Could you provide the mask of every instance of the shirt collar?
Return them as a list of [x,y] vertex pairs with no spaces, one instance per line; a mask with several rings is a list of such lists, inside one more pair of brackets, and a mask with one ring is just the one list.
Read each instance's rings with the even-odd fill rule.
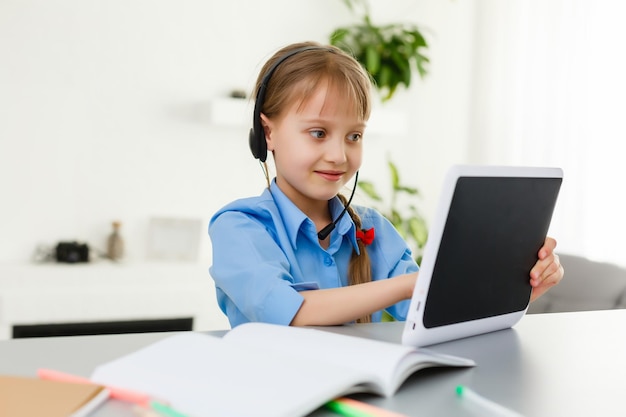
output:
[[[318,234],[314,224],[282,191],[278,186],[274,177],[270,185],[270,191],[273,199],[280,213],[288,236],[292,246],[296,249],[297,236],[301,228],[304,228],[303,233]],[[347,234],[354,248],[358,253],[358,247],[356,240],[354,229],[354,224],[347,212],[337,223],[335,230],[342,237]],[[330,202],[330,210],[334,220],[342,213],[344,207],[338,197],[334,197]]]

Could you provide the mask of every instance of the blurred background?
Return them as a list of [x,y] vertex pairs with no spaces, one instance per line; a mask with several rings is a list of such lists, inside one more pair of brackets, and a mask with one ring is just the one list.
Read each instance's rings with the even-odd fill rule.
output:
[[[252,103],[228,98],[234,89],[249,93],[262,64],[275,50],[291,42],[311,40],[327,43],[334,28],[355,23],[355,17],[341,0],[182,0],[0,0],[0,188],[2,195],[0,222],[0,264],[29,263],[37,247],[74,239],[104,251],[112,221],[120,221],[126,259],[140,261],[150,257],[149,225],[161,217],[199,225],[196,263],[209,266],[212,254],[206,228],[212,213],[231,200],[261,193],[266,183],[257,161],[251,156],[247,143]],[[415,76],[409,90],[400,90],[390,102],[376,104],[375,115],[387,114],[366,137],[365,161],[360,176],[384,190],[388,183],[387,157],[397,165],[404,183],[420,189],[419,207],[427,219],[433,216],[443,178],[450,165],[460,163],[559,166],[566,173],[550,234],[558,239],[560,251],[625,265],[626,204],[619,191],[626,176],[624,152],[626,101],[626,59],[622,51],[626,30],[620,19],[626,13],[626,3],[608,0],[417,0],[374,1],[370,2],[372,19],[378,23],[405,21],[419,25],[428,40],[429,73],[423,80]]]

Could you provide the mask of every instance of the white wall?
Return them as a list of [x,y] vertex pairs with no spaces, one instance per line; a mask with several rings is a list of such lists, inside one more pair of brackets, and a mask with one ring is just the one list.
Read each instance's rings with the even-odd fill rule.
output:
[[[261,170],[247,149],[248,114],[242,114],[241,126],[223,127],[211,125],[207,114],[211,100],[226,95],[233,87],[249,90],[262,63],[274,50],[287,43],[304,40],[326,41],[332,29],[353,19],[340,0],[263,1],[163,0],[7,0],[0,2],[0,190],[3,200],[0,218],[0,262],[23,262],[29,260],[36,246],[71,239],[86,241],[95,248],[102,248],[112,220],[121,219],[129,259],[144,259],[148,219],[153,216],[201,218],[206,225],[213,211],[234,198],[260,193],[265,184]],[[423,190],[425,212],[430,215],[444,171],[450,163],[466,161],[473,15],[473,2],[399,1],[375,3],[374,18],[414,21],[429,30],[431,74],[425,81],[416,81],[410,92],[401,93],[391,106],[407,114],[410,126],[406,135],[368,137],[366,161],[360,175],[388,184],[384,155],[388,149],[406,181]],[[200,262],[210,263],[210,245],[203,229]]]
[[476,44],[474,64],[476,75],[472,83],[475,90],[473,97],[471,138],[472,160],[479,163],[560,166],[564,171],[564,179],[551,226],[551,234],[557,238],[559,251],[626,266],[623,237],[626,233],[626,200],[622,197],[621,182],[626,176],[626,166],[623,161],[626,126],[623,121],[626,110],[626,56],[621,52],[626,33],[622,18],[626,12],[626,4],[622,2],[589,0],[511,0],[504,2],[496,0],[483,0],[476,3]]

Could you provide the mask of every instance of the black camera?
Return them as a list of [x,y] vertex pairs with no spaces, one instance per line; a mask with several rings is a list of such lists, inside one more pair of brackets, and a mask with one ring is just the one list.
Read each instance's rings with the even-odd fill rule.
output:
[[83,244],[76,242],[59,242],[55,249],[56,262],[70,263],[89,262],[89,248],[87,244]]

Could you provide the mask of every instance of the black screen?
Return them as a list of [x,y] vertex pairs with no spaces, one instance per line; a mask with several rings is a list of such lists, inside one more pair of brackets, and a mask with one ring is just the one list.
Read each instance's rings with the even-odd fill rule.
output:
[[531,291],[529,272],[537,260],[537,254],[546,237],[562,179],[558,178],[496,177],[460,177],[457,182],[438,252],[425,305],[423,321],[426,328],[474,320],[523,310],[527,306]]

